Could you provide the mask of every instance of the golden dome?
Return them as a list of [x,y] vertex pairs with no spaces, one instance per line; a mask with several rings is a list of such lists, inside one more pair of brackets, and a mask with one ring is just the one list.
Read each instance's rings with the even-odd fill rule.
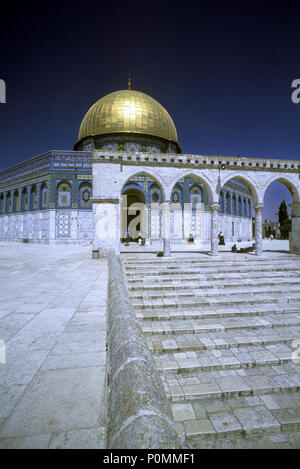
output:
[[86,137],[91,136],[115,133],[135,133],[154,136],[178,143],[176,129],[173,121],[168,112],[155,100],[147,94],[129,89],[116,91],[109,94],[98,100],[89,110],[84,117],[79,130],[78,141]]

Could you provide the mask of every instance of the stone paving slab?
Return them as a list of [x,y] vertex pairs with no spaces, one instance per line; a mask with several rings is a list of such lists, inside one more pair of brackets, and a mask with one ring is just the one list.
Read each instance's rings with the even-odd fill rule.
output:
[[0,278],[1,288],[0,339],[6,340],[6,364],[0,363],[0,448],[105,448],[105,441],[106,319],[108,273],[106,259],[91,260],[91,246],[57,246],[12,244],[0,243]]

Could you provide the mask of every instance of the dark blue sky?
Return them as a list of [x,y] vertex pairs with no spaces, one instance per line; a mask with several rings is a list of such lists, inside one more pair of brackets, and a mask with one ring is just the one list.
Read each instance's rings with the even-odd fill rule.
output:
[[[300,31],[299,24],[300,2],[286,0],[225,2],[217,1],[115,1],[109,2],[50,2],[26,2],[26,7],[13,3],[0,18],[0,77],[7,82],[7,104],[0,104],[0,169],[51,149],[72,149],[82,118],[90,106],[98,99],[111,91],[126,88],[128,72],[134,73],[133,87],[154,97],[169,111],[175,123],[183,153],[300,159],[299,123],[300,119],[300,106],[291,102],[291,82],[300,76]],[[291,201],[281,184],[275,184],[264,215],[275,219],[275,199]]]

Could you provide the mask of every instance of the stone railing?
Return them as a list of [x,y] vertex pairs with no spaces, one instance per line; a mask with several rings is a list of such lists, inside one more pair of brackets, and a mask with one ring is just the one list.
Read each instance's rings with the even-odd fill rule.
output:
[[135,449],[173,449],[182,447],[172,416],[171,409],[152,357],[145,343],[142,331],[136,319],[127,290],[122,271],[120,261],[114,252],[109,252],[108,258],[109,268],[109,286],[108,351],[109,368],[108,372],[107,419],[107,442],[108,448]]

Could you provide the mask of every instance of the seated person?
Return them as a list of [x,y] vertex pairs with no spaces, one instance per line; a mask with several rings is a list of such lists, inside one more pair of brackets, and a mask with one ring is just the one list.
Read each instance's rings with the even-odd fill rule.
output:
[[192,233],[190,233],[188,239],[187,240],[188,244],[193,244],[194,242],[194,237]]

